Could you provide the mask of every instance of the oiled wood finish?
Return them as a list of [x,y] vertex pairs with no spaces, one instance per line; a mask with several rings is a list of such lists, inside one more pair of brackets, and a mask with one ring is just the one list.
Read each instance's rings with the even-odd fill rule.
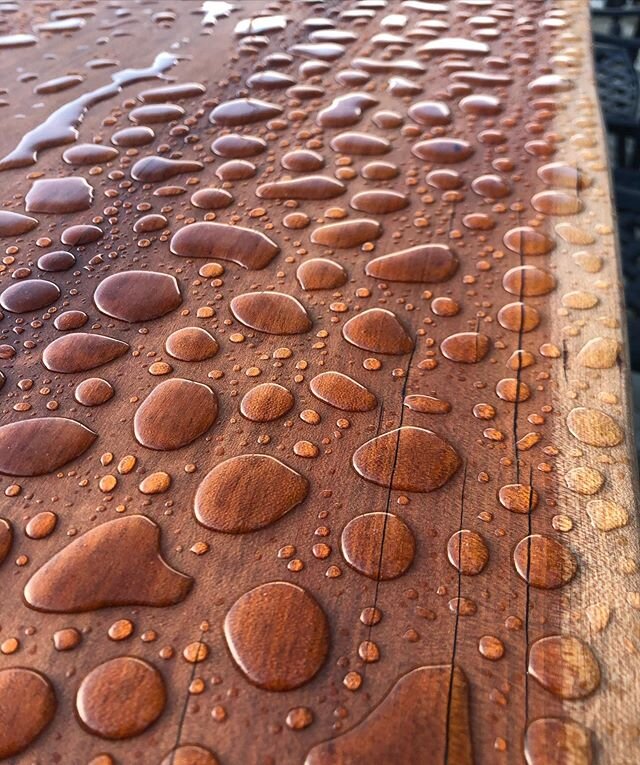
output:
[[638,521],[620,278],[604,137],[595,94],[586,4],[570,0],[450,0],[351,0],[347,2],[237,0],[235,9],[217,2],[51,2],[0,3],[1,112],[0,431],[0,759],[13,764],[131,765],[636,765],[640,760]]

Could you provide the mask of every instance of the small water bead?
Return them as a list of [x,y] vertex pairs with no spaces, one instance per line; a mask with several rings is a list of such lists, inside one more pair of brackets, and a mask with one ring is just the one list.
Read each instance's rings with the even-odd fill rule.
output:
[[389,580],[399,577],[407,571],[413,561],[415,553],[415,538],[408,526],[398,517],[390,513],[374,512],[355,517],[345,527],[341,536],[341,547],[344,558],[351,567],[370,578],[378,580]]
[[463,529],[452,535],[448,541],[447,550],[449,561],[462,575],[471,576],[479,574],[484,570],[489,560],[489,551],[481,535],[473,531]]
[[553,589],[567,584],[574,576],[577,570],[577,561],[568,548],[550,537],[535,534],[525,538],[519,542],[514,551],[514,563],[519,575],[532,586],[541,589]]
[[363,662],[368,663],[374,663],[380,660],[380,651],[378,645],[374,642],[370,640],[365,640],[360,643],[358,647],[358,655]]
[[598,662],[591,648],[581,640],[573,636],[565,635],[553,635],[539,639],[533,643],[529,652],[528,671],[540,684],[544,688],[562,699],[582,699],[587,697],[597,689],[601,680],[601,674]]
[[289,710],[289,711],[286,717],[286,726],[292,730],[302,730],[312,724],[314,718],[311,710],[307,707],[296,707]]
[[145,495],[153,495],[165,493],[170,488],[172,480],[170,475],[163,471],[157,471],[146,476],[138,485],[138,490]]
[[593,756],[590,731],[581,724],[566,718],[545,717],[536,719],[528,726],[525,737],[525,756],[527,765],[593,765]]
[[502,506],[509,511],[522,514],[529,513],[537,507],[539,500],[539,496],[536,490],[530,485],[519,483],[503,485],[498,492],[498,498]]

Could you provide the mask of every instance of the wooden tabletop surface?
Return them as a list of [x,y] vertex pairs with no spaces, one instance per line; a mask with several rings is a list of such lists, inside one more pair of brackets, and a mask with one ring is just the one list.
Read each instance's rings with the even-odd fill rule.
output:
[[640,594],[636,479],[619,262],[606,147],[594,84],[587,3],[576,0],[369,0],[192,2],[192,0],[0,1],[0,334],[0,601],[0,760],[27,765],[632,765],[640,763]]

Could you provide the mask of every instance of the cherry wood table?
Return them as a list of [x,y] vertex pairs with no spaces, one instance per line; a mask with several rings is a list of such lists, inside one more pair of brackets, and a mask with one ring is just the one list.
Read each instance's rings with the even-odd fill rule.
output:
[[1,417],[0,422],[0,760],[29,765],[635,765],[640,762],[640,595],[636,477],[620,274],[606,145],[594,84],[587,3],[574,0],[369,0],[192,2],[0,1],[0,238]]

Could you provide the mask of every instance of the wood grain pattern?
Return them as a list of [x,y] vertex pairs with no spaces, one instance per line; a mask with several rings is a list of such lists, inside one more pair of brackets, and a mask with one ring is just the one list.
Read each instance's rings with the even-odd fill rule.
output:
[[636,467],[630,411],[620,273],[607,158],[590,57],[588,7],[577,0],[304,2],[244,0],[215,20],[222,5],[194,2],[79,3],[74,12],[53,0],[6,6],[0,14],[1,181],[0,360],[0,587],[0,758],[14,765],[238,765],[636,765],[640,760],[640,598]]

